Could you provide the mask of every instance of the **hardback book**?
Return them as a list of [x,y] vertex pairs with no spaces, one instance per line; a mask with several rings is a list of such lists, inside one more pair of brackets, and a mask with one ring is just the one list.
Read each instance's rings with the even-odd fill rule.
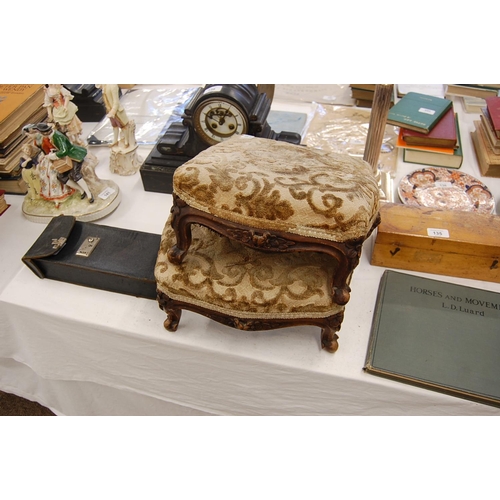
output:
[[21,159],[23,152],[23,148],[28,140],[25,136],[6,157],[0,157],[0,176],[10,175],[17,170],[20,165]]
[[491,96],[497,96],[500,89],[500,84],[447,84],[446,95],[455,96],[466,96],[484,98]]
[[7,209],[10,206],[5,199],[5,191],[0,189],[0,215],[2,215]]
[[374,92],[376,87],[376,84],[350,84],[351,89],[357,89],[366,90]]
[[24,195],[28,192],[28,188],[26,183],[23,179],[21,174],[7,177],[0,176],[0,189],[4,190],[8,194],[19,194]]
[[[350,84],[351,93],[351,97],[355,100],[355,104],[357,107],[372,108],[375,92],[376,84]],[[394,103],[393,99],[390,104],[391,108]]]
[[461,100],[464,109],[466,113],[472,113],[476,114],[481,113],[482,108],[485,107],[485,103],[486,103],[484,98],[473,97],[469,96],[462,96],[458,98]]
[[14,149],[19,146],[19,144],[22,140],[26,138],[23,134],[20,134],[6,146],[0,148],[0,159],[2,159],[7,158]]
[[479,143],[481,147],[481,150],[485,152],[487,156],[489,163],[494,164],[500,164],[500,155],[495,154],[488,139],[487,134],[480,120],[475,120],[474,124],[478,133],[478,136],[480,140]]
[[18,129],[27,123],[30,116],[43,107],[44,97],[44,87],[40,84],[0,84],[0,144],[2,144]]
[[40,108],[30,115],[25,119],[19,121],[18,125],[9,135],[5,140],[0,142],[0,150],[1,154],[5,154],[12,145],[14,143],[19,141],[24,135],[22,130],[25,125],[29,123],[35,123],[44,122],[47,118],[47,112],[46,108]]
[[493,151],[484,132],[480,122],[478,122],[474,131],[471,132],[471,136],[479,168],[482,176],[491,177],[500,177],[500,155],[496,155]]
[[373,101],[374,95],[374,91],[356,88],[352,87],[351,90],[351,97],[354,99]]
[[404,149],[403,156],[403,162],[412,163],[433,166],[458,169],[462,166],[463,160],[463,156],[461,148],[457,148],[452,155],[421,150],[415,149]]
[[439,153],[452,155],[455,151],[455,148],[450,148],[431,146],[418,146],[407,143],[403,138],[403,129],[400,128],[396,141],[396,147],[403,149],[415,149],[421,151],[437,152]]
[[452,154],[415,148],[404,148],[403,161],[411,163],[442,167],[458,169],[462,166],[463,160],[463,153],[458,122],[458,118],[456,116],[455,118],[457,133],[457,146],[452,150]]
[[373,104],[373,100],[357,99],[355,99],[355,103],[356,107],[371,108],[372,108]]
[[402,137],[405,142],[410,145],[423,146],[430,146],[450,148],[454,148],[457,144],[457,139],[456,118],[453,105],[444,115],[430,132],[426,134],[412,130],[402,128]]
[[491,149],[495,155],[500,155],[500,139],[496,137],[496,136],[488,127],[488,120],[485,116],[481,114],[479,120],[474,121],[475,128],[481,128],[483,134],[486,138],[488,142]]
[[492,125],[487,108],[483,108],[480,115],[480,120],[484,130],[493,148],[500,148],[500,138],[497,137],[493,128]]
[[381,279],[375,306],[369,344],[364,369],[368,373],[468,400],[493,406],[500,407],[500,364],[497,359],[500,348],[500,297],[499,293],[393,271],[386,270]]
[[500,97],[490,97],[486,99],[486,106],[494,131],[498,138],[500,138]]
[[452,106],[451,100],[430,95],[413,92],[409,92],[402,97],[389,111],[386,123],[427,134],[431,131],[444,115]]

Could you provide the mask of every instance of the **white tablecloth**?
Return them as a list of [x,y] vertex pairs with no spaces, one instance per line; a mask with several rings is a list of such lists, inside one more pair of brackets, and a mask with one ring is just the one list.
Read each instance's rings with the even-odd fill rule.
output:
[[[197,314],[184,311],[176,334],[163,329],[165,315],[154,301],[38,278],[21,262],[21,258],[46,227],[26,220],[21,213],[22,196],[6,195],[11,206],[0,218],[2,240],[0,251],[0,389],[29,398],[49,407],[57,414],[78,415],[500,415],[500,409],[367,374],[363,370],[378,285],[384,269],[369,265],[374,236],[364,244],[361,262],[354,274],[351,297],[339,335],[339,349],[334,355],[321,350],[319,327],[299,327],[263,332],[245,332],[226,327]],[[100,161],[96,171],[99,177],[115,180],[122,192],[122,202],[114,212],[96,223],[160,234],[169,213],[172,195],[144,191],[139,173],[127,178],[109,172],[109,149],[93,148]],[[463,170],[479,177],[469,133],[477,116],[461,114],[462,139],[465,156]],[[432,278],[500,292],[500,284],[413,273]],[[485,182],[500,199],[500,179],[483,178]],[[415,166],[401,163],[395,183]],[[150,148],[140,147],[140,153],[145,159]]]

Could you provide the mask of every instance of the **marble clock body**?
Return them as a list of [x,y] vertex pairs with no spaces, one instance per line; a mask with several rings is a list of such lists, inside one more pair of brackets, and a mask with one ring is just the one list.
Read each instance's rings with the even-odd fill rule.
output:
[[[271,101],[267,94],[260,92],[256,84],[208,84],[197,90],[186,104],[183,112],[181,121],[173,122],[151,152],[141,169],[144,188],[148,191],[172,192],[170,177],[165,184],[159,175],[162,171],[171,177],[174,169],[209,147],[229,139],[235,135],[246,134],[273,140],[279,140],[300,144],[301,139],[300,134],[285,131],[278,133],[273,131],[266,120],[271,108]],[[149,181],[151,176],[155,177],[155,181]]]

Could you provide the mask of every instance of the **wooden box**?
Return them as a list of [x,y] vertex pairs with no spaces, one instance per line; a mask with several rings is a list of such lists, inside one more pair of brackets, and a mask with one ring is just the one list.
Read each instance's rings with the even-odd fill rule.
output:
[[55,160],[54,160],[52,164],[55,170],[59,173],[64,173],[72,169],[73,167],[73,160],[68,156],[65,157],[61,159]]
[[371,260],[371,265],[443,275],[494,282],[500,282],[500,216],[465,212],[439,210],[386,203],[381,205],[381,223],[378,228]]

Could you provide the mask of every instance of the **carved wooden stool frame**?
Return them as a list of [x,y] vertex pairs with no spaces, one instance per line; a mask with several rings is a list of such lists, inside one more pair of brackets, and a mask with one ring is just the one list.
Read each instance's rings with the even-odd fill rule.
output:
[[[337,271],[332,277],[331,289],[333,302],[342,307],[349,301],[350,293],[349,280],[360,259],[362,245],[381,221],[379,216],[366,236],[346,242],[338,242],[299,235],[287,232],[263,230],[228,221],[191,207],[174,193],[173,197],[172,216],[172,225],[176,238],[176,244],[168,250],[167,257],[171,263],[179,265],[188,251],[192,241],[191,228],[192,223],[202,225],[226,237],[237,241],[251,248],[271,252],[323,252],[334,258],[338,263]],[[157,290],[159,306],[169,315],[163,324],[168,331],[177,331],[182,309],[187,309],[201,314],[226,325],[242,330],[268,330],[292,326],[312,325],[321,327],[321,347],[330,352],[335,352],[338,347],[336,332],[340,329],[344,314],[343,311],[324,318],[305,317],[290,319],[253,319],[228,315],[171,298],[161,291]]]
[[343,320],[344,312],[342,311],[336,314],[323,318],[307,318],[281,319],[261,319],[245,318],[221,313],[189,303],[172,299],[168,295],[157,289],[157,298],[160,308],[167,314],[167,318],[164,322],[164,327],[169,331],[175,332],[177,330],[183,308],[203,315],[222,324],[244,331],[250,331],[269,330],[295,326],[308,325],[317,326],[321,328],[321,345],[323,349],[333,353],[338,349],[338,335],[335,333],[339,330]]

